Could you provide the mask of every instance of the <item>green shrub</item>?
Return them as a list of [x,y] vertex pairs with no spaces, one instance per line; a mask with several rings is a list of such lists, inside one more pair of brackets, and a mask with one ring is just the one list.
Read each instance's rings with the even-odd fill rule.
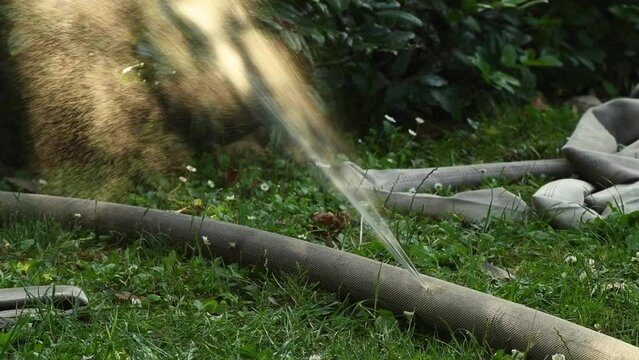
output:
[[472,0],[451,1],[429,0],[378,1],[374,0],[270,0],[273,11],[263,17],[264,23],[278,32],[292,50],[302,54],[308,62],[320,91],[328,95],[329,103],[350,119],[360,119],[360,126],[378,122],[386,114],[412,121],[414,115],[430,119],[446,118],[461,119],[484,105],[505,99],[531,101],[542,91],[552,99],[595,90],[605,97],[627,93],[636,77],[639,62],[635,56],[639,48],[639,5],[624,4],[618,1],[591,1],[496,0],[483,2]]
[[540,7],[535,15],[529,21],[533,29],[533,46],[556,54],[564,65],[560,68],[544,70],[538,74],[540,87],[547,92],[556,95],[570,95],[578,91],[595,90],[603,97],[623,96],[628,94],[632,86],[637,82],[639,73],[639,3],[632,1],[604,0],[563,0],[551,2],[544,10]]

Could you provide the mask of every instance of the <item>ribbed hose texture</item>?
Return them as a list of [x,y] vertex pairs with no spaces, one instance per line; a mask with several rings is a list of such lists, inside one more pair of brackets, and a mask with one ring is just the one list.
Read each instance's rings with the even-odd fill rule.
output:
[[602,334],[539,311],[431,277],[423,276],[423,286],[405,270],[352,254],[291,238],[242,226],[170,212],[96,201],[37,195],[0,192],[0,215],[7,216],[17,213],[26,217],[44,217],[63,222],[78,222],[91,229],[128,234],[148,233],[165,235],[177,246],[202,246],[205,254],[207,250],[200,237],[208,236],[210,254],[229,261],[268,267],[272,270],[294,273],[301,272],[325,289],[354,300],[377,300],[377,306],[397,312],[414,311],[418,320],[442,333],[457,332],[469,332],[495,349],[516,349],[526,351],[530,359],[550,359],[553,354],[564,354],[567,359],[608,360],[620,359],[639,360],[639,348]]
[[[478,186],[487,179],[496,178],[512,181],[520,179],[527,175],[543,175],[552,178],[568,178],[575,172],[568,161],[562,158],[552,159],[477,164],[415,169],[363,170],[353,163],[348,163],[347,169],[362,176],[369,181],[373,188],[382,190],[405,191],[412,187],[418,190],[432,189],[438,184],[455,187],[466,186]],[[351,180],[356,184],[355,180]]]

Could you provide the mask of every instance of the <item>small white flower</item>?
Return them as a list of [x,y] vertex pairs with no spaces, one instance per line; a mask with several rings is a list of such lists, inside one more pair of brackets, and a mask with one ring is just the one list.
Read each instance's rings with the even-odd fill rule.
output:
[[178,180],[183,183],[186,183],[188,181],[186,177],[182,176],[178,177]]
[[616,289],[622,291],[624,291],[626,287],[625,283],[615,282],[614,283],[610,283],[605,285],[605,290],[609,290]]
[[253,221],[251,220],[255,220],[258,218],[255,216],[250,215],[246,217],[248,218],[246,219]]
[[577,260],[576,256],[572,255],[570,255],[566,257],[564,261],[569,264],[573,264],[577,262]]
[[580,281],[581,280],[585,280],[587,278],[587,274],[585,272],[581,272],[578,277]]
[[195,173],[197,170],[196,168],[190,165],[187,165],[186,168],[189,172]]
[[261,184],[260,185],[260,189],[265,192],[269,190],[270,189],[270,185],[269,187],[268,183],[264,182]]
[[363,143],[363,140],[362,139],[358,139],[357,142],[361,144]]
[[525,357],[525,353],[516,349],[512,349],[511,354],[512,354],[512,358],[518,360],[523,360]]
[[416,131],[415,131],[411,129],[409,129],[408,132],[411,136],[415,136],[417,135]]
[[633,262],[639,262],[639,252],[636,252],[635,257],[632,257],[631,260]]
[[219,315],[211,315],[210,318],[212,321],[220,321],[218,320],[222,319],[223,315],[221,314]]
[[320,360],[322,359],[321,355],[317,354],[314,354],[309,357],[309,360]]
[[385,119],[390,122],[393,123],[397,123],[396,119],[392,117],[389,115],[384,115]]
[[420,117],[416,117],[415,119],[416,123],[420,125],[425,123],[425,120]]
[[44,179],[39,179],[38,182],[40,185],[44,185],[43,186],[48,184],[48,182]]
[[595,260],[593,259],[587,259],[586,262],[587,265],[591,267],[594,267],[595,265]]
[[565,355],[558,353],[553,355],[552,355],[551,359],[554,360],[564,360],[566,359]]
[[210,188],[214,188],[215,187],[215,183],[211,180],[208,180],[207,182],[207,186]]
[[303,234],[298,234],[300,235],[295,236],[299,239],[307,240],[308,239],[307,235]]
[[386,162],[393,163],[394,161],[394,160],[390,158],[385,159],[388,161]]
[[439,182],[437,182],[434,184],[434,188],[438,190],[438,189],[442,189],[443,188],[443,184]]
[[409,193],[413,194],[417,193],[417,191],[415,187],[411,187],[408,191]]
[[212,245],[211,244],[207,236],[202,236],[203,243],[208,246]]
[[141,300],[137,297],[132,297],[131,300],[132,305],[139,306],[141,306]]
[[83,216],[79,213],[76,213],[72,215],[76,218],[80,218]]
[[595,323],[593,326],[594,329],[598,331],[601,330],[601,325],[599,323]]
[[235,200],[235,195],[228,195],[224,198],[228,201],[232,201]]

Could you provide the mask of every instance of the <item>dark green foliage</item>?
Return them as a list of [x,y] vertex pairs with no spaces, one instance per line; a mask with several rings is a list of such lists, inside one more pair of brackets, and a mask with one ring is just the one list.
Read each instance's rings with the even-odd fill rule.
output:
[[430,0],[376,1],[372,0],[270,0],[275,13],[262,17],[267,24],[278,32],[291,49],[302,54],[309,62],[320,89],[324,86],[332,105],[352,119],[360,119],[363,126],[378,121],[387,113],[411,120],[413,116],[460,119],[483,105],[506,99],[529,101],[538,96],[540,90],[552,99],[594,90],[604,97],[626,94],[637,77],[636,53],[639,49],[639,5],[614,1],[589,1],[497,0],[482,2],[471,0],[454,1]]
[[533,46],[555,53],[564,64],[563,68],[546,70],[539,76],[542,89],[560,94],[569,94],[575,90],[581,90],[593,87],[599,94],[610,97],[627,95],[639,77],[639,3],[634,1],[593,0],[583,1],[571,0],[569,1],[553,1],[545,12],[541,12],[537,19],[531,19],[530,23],[535,30]]
[[[266,27],[276,31],[292,50],[303,55],[319,89],[326,96],[330,105],[352,125],[363,127],[379,123],[385,113],[411,122],[416,115],[431,121],[464,118],[489,105],[506,100],[530,101],[542,91],[551,101],[594,90],[602,98],[625,95],[638,80],[639,22],[639,1],[567,0],[546,2],[542,0],[350,0],[264,0],[261,5],[272,5],[261,17]],[[20,121],[18,115],[23,114],[19,93],[9,69],[9,43],[6,18],[0,16],[0,146],[3,150],[0,162],[10,162],[20,158],[21,152],[8,150],[24,148],[16,141]],[[8,13],[0,8],[0,15]]]

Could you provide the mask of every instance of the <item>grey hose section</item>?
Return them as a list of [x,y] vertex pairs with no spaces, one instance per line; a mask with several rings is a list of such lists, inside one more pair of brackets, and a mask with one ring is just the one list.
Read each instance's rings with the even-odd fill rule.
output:
[[412,169],[363,170],[353,163],[346,163],[345,170],[345,176],[349,178],[348,171],[354,185],[357,185],[357,179],[363,177],[362,187],[368,187],[378,190],[398,192],[407,191],[412,188],[416,191],[431,189],[439,185],[456,187],[463,186],[476,186],[481,184],[485,179],[498,178],[511,181],[519,179],[527,175],[544,175],[553,178],[561,178],[570,177],[574,171],[570,163],[563,158],[550,159],[510,162],[504,162],[430,168]]
[[[405,311],[414,312],[416,319],[439,332],[470,333],[480,341],[485,341],[491,348],[526,351],[530,359],[550,359],[553,354],[562,353],[568,359],[607,360],[621,359],[634,360],[639,359],[639,349],[629,344],[545,313],[473,290],[427,276],[422,277],[425,287],[405,270],[352,254],[291,238],[238,225],[164,211],[96,201],[37,195],[0,192],[0,215],[6,217],[16,213],[29,217],[45,217],[62,222],[75,222],[98,231],[109,231],[136,235],[140,233],[165,234],[178,246],[200,246],[204,254],[209,250],[212,256],[221,256],[225,261],[251,265],[265,266],[272,270],[290,273],[302,272],[313,282],[317,282],[323,288],[353,300],[375,300],[378,306],[400,314]],[[203,244],[200,236],[207,236],[210,245]]]
[[555,178],[569,177],[574,172],[568,160],[556,159],[492,163],[434,168],[406,169],[365,170],[351,162],[345,162],[342,166],[341,173],[349,187],[354,191],[368,191],[382,202],[385,207],[393,211],[410,212],[437,218],[446,217],[454,214],[468,221],[482,221],[488,217],[493,217],[517,220],[523,218],[528,211],[528,205],[518,196],[501,187],[481,190],[464,191],[453,196],[419,193],[419,191],[435,188],[439,186],[477,186],[487,179],[498,178],[510,181],[522,178],[526,175],[543,175]]
[[80,310],[88,306],[89,302],[87,297],[83,290],[74,286],[62,285],[52,285],[50,286],[33,286],[18,288],[0,289],[0,331],[9,331],[16,323],[18,318],[22,316],[37,315],[42,313],[42,305],[53,305],[59,314],[69,315],[77,315]]
[[20,288],[0,289],[0,314],[4,311],[10,310],[14,313],[20,309],[27,307],[40,305],[44,303],[52,303],[63,309],[67,309],[76,306],[80,307],[87,306],[89,302],[87,297],[81,289],[74,286],[60,285],[56,286],[31,286]]

